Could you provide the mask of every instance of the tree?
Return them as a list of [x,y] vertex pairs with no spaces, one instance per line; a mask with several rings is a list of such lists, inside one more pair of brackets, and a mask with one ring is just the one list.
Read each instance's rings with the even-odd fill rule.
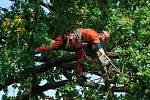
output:
[[[134,99],[138,98],[143,99],[148,99],[150,94],[149,79],[150,73],[149,75],[150,67],[149,61],[150,51],[149,49],[150,45],[150,32],[149,28],[150,24],[149,22],[150,18],[149,9],[150,11],[150,1],[146,0],[139,0],[141,1],[133,0],[93,0],[95,1],[87,0],[50,0],[47,2],[40,0],[10,0],[15,3],[8,9],[4,8],[0,8],[0,24],[1,22],[0,31],[0,73],[1,77],[0,84],[0,89],[5,91],[6,94],[7,94],[7,87],[13,83],[14,88],[18,88],[19,90],[17,96],[13,99],[22,99],[26,100],[31,98],[36,100],[40,98],[45,98],[43,92],[50,89],[57,89],[56,96],[57,99],[63,98],[78,99],[91,99],[95,100],[104,98],[107,99],[120,99],[118,98],[127,99]],[[57,50],[50,53],[44,53],[39,57],[34,57],[33,50],[42,44],[46,44],[49,45],[57,35],[63,32],[71,29],[80,28],[84,28],[86,27],[93,28],[99,31],[102,29],[106,28],[112,33],[111,35],[112,39],[106,43],[105,43],[104,47],[107,52],[108,56],[116,62],[118,66],[119,72],[114,71],[110,71],[108,75],[116,76],[110,81],[105,79],[105,85],[101,85],[101,86],[97,83],[88,83],[84,85],[81,89],[81,94],[76,88],[78,85],[78,79],[73,79],[70,77],[75,77],[75,72],[74,68],[76,59],[73,52],[69,52],[65,50]],[[85,63],[86,68],[86,72],[97,75],[104,79],[106,78],[102,73],[98,73],[103,71],[103,67],[98,63],[92,61],[88,59]],[[114,92],[125,92],[125,94],[118,97],[114,95]],[[39,86],[39,83],[43,80],[49,81],[44,86]],[[43,64],[35,66],[35,62],[38,58],[38,62],[44,62]],[[67,79],[64,81],[60,75],[64,75]],[[11,99],[6,95],[2,96],[5,99]],[[46,12],[43,8],[44,7],[50,12]],[[20,86],[16,85],[18,82]]]

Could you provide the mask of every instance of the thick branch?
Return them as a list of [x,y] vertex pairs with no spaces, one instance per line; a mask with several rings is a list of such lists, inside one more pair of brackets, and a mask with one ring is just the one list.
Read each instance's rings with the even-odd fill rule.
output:
[[66,56],[58,58],[51,60],[51,61],[39,66],[35,66],[34,68],[29,68],[22,71],[17,75],[15,76],[11,76],[5,79],[3,79],[3,83],[5,84],[0,84],[0,90],[1,90],[10,85],[14,83],[15,82],[17,83],[23,80],[24,79],[25,79],[31,75],[32,75],[32,73],[38,74],[46,71],[56,66],[59,66],[60,64],[72,61],[73,61],[77,60],[75,58],[75,56],[69,55],[67,56]]
[[[127,57],[129,55],[126,53],[119,55],[118,53],[112,52],[106,52],[106,55],[111,59],[119,59],[121,57]],[[46,57],[39,60],[39,57],[35,58],[35,61],[42,62],[46,62],[50,59],[48,59]],[[69,51],[74,52],[73,50],[64,49],[64,51],[68,51],[69,53]],[[88,54],[87,52],[87,56],[91,56]],[[95,57],[97,56],[95,55],[92,56]],[[59,50],[61,49],[57,49],[55,50]],[[90,57],[91,59],[93,58],[91,57]],[[94,58],[94,59],[95,59],[96,58]]]
[[39,94],[50,89],[55,89],[65,85],[66,84],[72,80],[64,80],[62,81],[50,83],[48,83],[42,86],[39,86],[39,85],[33,88],[31,94],[29,93],[26,94],[21,96],[16,97],[16,100],[29,100],[29,96],[31,95],[31,97],[37,94]]
[[[71,80],[65,80],[63,81],[51,83],[48,83],[42,86],[37,86],[32,90],[31,95],[30,93],[24,94],[26,95],[19,96],[18,95],[17,100],[28,100],[30,95],[32,96],[39,94],[50,89],[55,89],[60,87],[63,86],[69,82],[73,81]],[[101,86],[98,84],[93,83],[89,82],[88,84],[88,82],[84,84],[84,87],[89,87],[101,90],[107,92],[110,88],[104,85],[101,85]],[[128,88],[126,87],[115,87],[115,86],[111,88],[113,92],[128,92]]]
[[127,57],[128,55],[128,53],[119,54],[115,52],[106,52],[106,55],[112,59],[119,59],[121,57]]
[[[39,66],[35,66],[34,68],[29,68],[22,71],[17,75],[15,76],[9,76],[8,78],[4,79],[3,78],[3,83],[5,84],[0,84],[0,90],[1,90],[10,85],[14,83],[15,82],[17,83],[23,80],[24,79],[25,79],[31,75],[32,73],[36,73],[37,74],[42,73],[56,66],[58,66],[63,63],[71,62],[72,61],[76,61],[76,59],[74,55],[68,55],[70,56],[65,56],[58,58],[56,58],[44,64]],[[111,57],[115,57],[116,58],[120,56],[116,54],[117,55],[110,55],[110,54],[107,56]]]

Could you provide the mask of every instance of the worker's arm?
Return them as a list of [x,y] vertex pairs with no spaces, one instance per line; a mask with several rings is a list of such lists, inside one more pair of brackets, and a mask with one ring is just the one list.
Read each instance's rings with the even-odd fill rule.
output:
[[43,45],[39,47],[35,50],[35,53],[40,53],[48,51],[50,51],[50,49],[47,45]]
[[97,45],[96,43],[97,51],[98,52],[96,52],[100,61],[101,61],[103,65],[108,65],[110,61],[110,60],[106,55],[104,49],[103,49],[101,44],[99,42]]
[[108,65],[111,60],[108,58],[103,49],[104,48],[100,48],[97,52],[99,60],[100,60],[103,65]]
[[101,55],[105,55],[105,53],[101,43],[96,43],[92,45],[92,48],[95,52],[96,50],[96,52],[99,58]]
[[50,51],[64,45],[63,40],[61,36],[58,36],[51,45],[49,48],[47,45],[42,45],[42,46],[37,48],[35,51],[36,53],[40,53],[48,51]]

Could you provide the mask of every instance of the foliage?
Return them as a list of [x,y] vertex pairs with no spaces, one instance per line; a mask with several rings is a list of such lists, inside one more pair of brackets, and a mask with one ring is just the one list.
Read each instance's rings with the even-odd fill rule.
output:
[[[150,53],[150,1],[148,0],[62,0],[49,0],[50,4],[54,9],[48,8],[49,12],[46,12],[40,4],[42,0],[9,0],[15,3],[11,7],[7,8],[0,8],[0,37],[4,37],[5,43],[0,44],[0,75],[1,77],[0,84],[5,84],[3,79],[5,79],[13,75],[19,75],[21,86],[17,87],[19,88],[18,96],[22,94],[29,90],[29,84],[30,79],[21,79],[25,76],[20,74],[20,72],[29,68],[33,71],[36,66],[34,61],[32,52],[39,46],[43,44],[50,45],[55,37],[65,31],[77,28],[92,28],[100,32],[102,29],[106,29],[110,31],[112,39],[104,45],[106,51],[116,52],[119,54],[127,53],[129,55],[126,57],[121,57],[116,61],[120,66],[121,72],[127,72],[130,76],[130,78],[127,78],[119,74],[116,83],[117,84],[127,85],[129,88],[129,92],[117,98],[128,99],[141,99],[148,100],[150,93]],[[42,74],[36,76],[34,84],[38,84],[45,79],[50,82],[58,81],[62,79],[60,71],[60,65],[58,67],[50,70]],[[57,94],[61,93],[66,96],[71,95],[80,99],[86,97],[78,93],[80,92],[76,88],[76,82],[73,82],[57,90]],[[43,54],[42,56],[48,55],[49,58],[54,58],[60,55],[64,55],[67,54],[63,51],[55,51],[57,52]],[[92,98],[96,100],[107,94],[103,91],[99,91]],[[91,95],[96,89],[83,89],[82,91],[84,95]],[[95,65],[92,63],[87,63],[87,68],[89,71],[90,67]],[[91,68],[93,70],[98,70],[98,66]],[[10,97],[7,97],[7,90],[5,95],[3,96],[5,99]],[[57,98],[60,98],[59,94]]]

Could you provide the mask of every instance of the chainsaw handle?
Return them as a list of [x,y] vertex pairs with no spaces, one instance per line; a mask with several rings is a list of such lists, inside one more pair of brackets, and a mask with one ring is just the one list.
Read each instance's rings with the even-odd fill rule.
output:
[[109,59],[110,58],[105,55],[101,55],[99,58],[99,59],[102,63],[103,65],[107,65],[112,61]]

